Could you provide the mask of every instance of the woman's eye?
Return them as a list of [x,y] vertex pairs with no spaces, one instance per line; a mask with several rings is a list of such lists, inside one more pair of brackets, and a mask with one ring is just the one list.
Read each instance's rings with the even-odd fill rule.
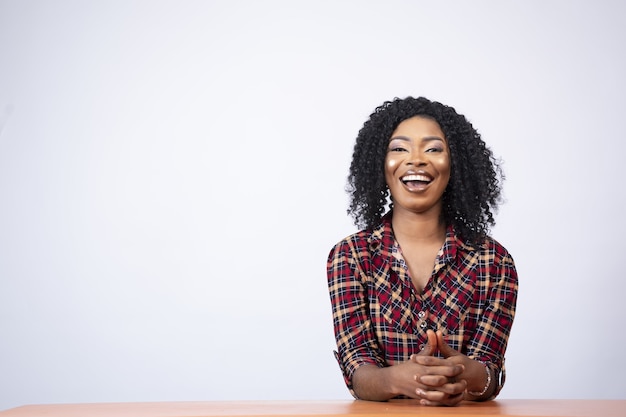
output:
[[401,147],[390,147],[389,150],[389,152],[402,152],[407,150]]
[[433,147],[435,148],[431,148],[427,149],[427,152],[443,152],[443,149],[438,147]]

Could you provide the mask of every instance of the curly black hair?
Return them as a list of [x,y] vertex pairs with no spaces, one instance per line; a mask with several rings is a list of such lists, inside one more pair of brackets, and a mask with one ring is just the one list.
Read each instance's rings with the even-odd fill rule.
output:
[[501,184],[504,178],[500,165],[477,131],[463,115],[458,114],[454,108],[422,97],[416,98],[409,97],[402,99],[398,98],[384,103],[375,109],[358,133],[351,163],[346,191],[350,194],[350,203],[348,211],[357,226],[369,229],[375,228],[380,222],[386,210],[389,193],[385,178],[384,165],[389,141],[393,132],[401,122],[414,116],[421,116],[433,119],[440,125],[450,148],[451,168],[450,179],[443,196],[442,214],[445,225],[452,225],[459,236],[469,244],[481,244],[495,222],[493,214],[501,200]]

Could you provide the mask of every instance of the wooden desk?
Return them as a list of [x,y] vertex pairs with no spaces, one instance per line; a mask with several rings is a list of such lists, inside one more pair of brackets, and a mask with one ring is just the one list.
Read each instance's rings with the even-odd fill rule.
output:
[[460,416],[464,417],[479,416],[550,416],[577,417],[626,417],[626,400],[499,400],[482,403],[465,403],[456,407],[431,407],[421,406],[414,400],[395,400],[388,402],[349,401],[260,401],[204,402],[119,403],[48,405],[27,405],[0,412],[0,417],[187,417],[230,416],[350,416],[372,417],[394,415],[437,416]]

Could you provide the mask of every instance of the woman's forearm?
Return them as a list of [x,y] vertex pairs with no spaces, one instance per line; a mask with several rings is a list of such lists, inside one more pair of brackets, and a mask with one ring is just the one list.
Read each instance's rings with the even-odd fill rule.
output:
[[393,385],[393,371],[392,367],[387,367],[381,368],[374,365],[362,365],[353,373],[352,382],[354,393],[359,399],[375,401],[385,401],[398,395]]

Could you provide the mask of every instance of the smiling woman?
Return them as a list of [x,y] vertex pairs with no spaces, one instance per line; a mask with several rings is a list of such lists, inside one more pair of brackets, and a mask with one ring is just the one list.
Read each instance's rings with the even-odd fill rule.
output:
[[445,137],[437,122],[428,118],[415,116],[400,123],[393,133],[389,144],[388,151],[385,161],[385,179],[393,197],[397,215],[402,211],[406,210],[421,213],[432,211],[438,216],[441,211],[441,199],[450,178],[450,164],[449,151]]
[[[413,212],[423,218],[431,218],[433,224],[443,227],[439,220],[442,209],[442,197],[450,179],[450,164],[449,149],[443,133],[437,122],[430,118],[415,116],[401,122],[393,133],[389,143],[388,151],[385,161],[385,179],[394,201],[395,223],[400,223],[405,216],[410,222]],[[434,231],[442,238],[433,240],[432,244],[412,251],[406,252],[411,240],[403,237],[401,228],[396,235],[405,251],[405,260],[408,265],[412,281],[418,291],[422,291],[431,275],[432,267],[438,251],[444,241],[445,230]]]
[[351,197],[350,213],[363,230],[344,239],[331,250],[328,261],[328,282],[338,349],[336,355],[349,390],[356,398],[376,400],[404,397],[420,399],[423,405],[456,405],[462,400],[487,400],[497,396],[504,382],[504,356],[515,313],[518,285],[515,263],[507,250],[487,234],[494,222],[492,212],[499,202],[501,172],[491,152],[472,125],[452,108],[426,99],[409,97],[388,102],[377,108],[359,132],[350,169],[349,186]]

